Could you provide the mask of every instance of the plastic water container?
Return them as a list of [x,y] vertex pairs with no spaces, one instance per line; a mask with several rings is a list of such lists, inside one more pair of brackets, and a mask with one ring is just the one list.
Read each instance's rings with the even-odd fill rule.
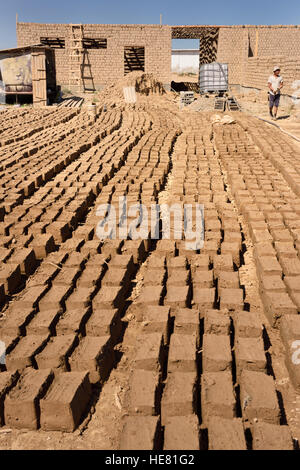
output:
[[213,62],[213,63],[201,65],[200,70],[199,83],[200,93],[213,92],[228,91],[228,64]]

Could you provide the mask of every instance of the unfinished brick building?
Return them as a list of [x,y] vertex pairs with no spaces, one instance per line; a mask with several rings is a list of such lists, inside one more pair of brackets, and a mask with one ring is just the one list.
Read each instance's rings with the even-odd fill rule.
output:
[[[292,85],[295,80],[300,78],[300,30],[300,26],[255,26],[251,25],[235,26],[199,26],[137,25],[80,25],[76,36],[75,27],[67,24],[51,24],[17,23],[17,41],[19,47],[40,44],[47,45],[55,49],[56,75],[58,85],[71,87],[79,85],[86,89],[100,89],[132,70],[143,70],[148,73],[153,73],[167,88],[171,84],[171,57],[172,39],[200,39],[200,64],[216,61],[225,62],[229,64],[229,81],[231,85],[261,89],[266,88],[266,81],[275,63],[280,64],[285,81],[285,93],[290,95],[294,92]],[[78,51],[81,55],[80,66],[76,65],[76,55]],[[80,81],[75,69],[81,66]]]

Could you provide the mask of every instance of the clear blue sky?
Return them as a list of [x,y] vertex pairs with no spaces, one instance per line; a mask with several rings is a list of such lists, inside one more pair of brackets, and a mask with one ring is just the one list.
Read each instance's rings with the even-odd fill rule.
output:
[[[19,15],[19,21],[30,22],[55,23],[72,23],[145,24],[158,24],[161,12],[163,16],[163,23],[171,25],[196,24],[230,24],[300,24],[300,0],[287,0],[283,2],[278,0],[252,0],[248,1],[236,0],[153,0],[147,1],[141,0],[21,0],[0,0],[1,9],[0,18],[0,48],[16,47],[16,30],[15,25],[16,11]],[[178,47],[178,41],[174,45]]]

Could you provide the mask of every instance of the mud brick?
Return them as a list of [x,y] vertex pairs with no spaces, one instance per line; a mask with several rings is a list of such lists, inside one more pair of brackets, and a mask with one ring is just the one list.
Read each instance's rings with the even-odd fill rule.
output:
[[109,266],[109,268],[104,277],[102,281],[102,286],[123,286],[125,293],[128,289],[130,284],[130,277],[128,274],[127,268],[119,268],[111,266]]
[[166,272],[164,269],[148,268],[147,268],[144,275],[144,283],[148,286],[154,286],[163,285],[166,277]]
[[169,371],[161,402],[161,421],[163,426],[165,425],[168,417],[192,415],[195,413],[197,396],[196,395],[196,384],[197,378],[195,370],[194,372],[170,372]]
[[199,322],[200,321],[199,316],[199,310],[193,310],[185,308],[179,308],[176,312],[175,318],[174,329],[174,333],[176,334],[191,335],[195,335],[197,340],[197,346],[199,342],[200,329]]
[[198,255],[197,253],[191,260],[191,270],[192,274],[203,271],[205,272],[209,270],[210,260],[209,255],[207,254],[202,254]]
[[167,292],[166,296],[164,300],[164,304],[169,306],[173,308],[180,307],[180,308],[189,307],[190,305],[191,297],[190,299],[191,295],[190,287],[188,286],[181,286],[175,285],[177,286],[167,284]]
[[130,275],[131,276],[134,272],[135,269],[134,264],[133,256],[131,255],[126,255],[122,254],[124,255],[116,255],[112,256],[112,258],[109,264],[109,266],[111,266],[119,268],[126,268],[129,276]]
[[193,286],[194,284],[194,289],[211,288],[213,287],[214,283],[213,275],[213,271],[196,271],[192,276]]
[[280,323],[282,316],[289,314],[297,314],[298,310],[297,306],[293,303],[291,299],[287,293],[279,293],[272,292],[268,293],[265,293],[262,295],[262,299],[265,310],[265,313],[272,327],[278,327]]
[[210,417],[208,425],[208,429],[209,449],[212,450],[226,451],[235,450],[247,450],[247,448],[244,431],[242,420],[238,418],[232,419],[226,419],[219,417]]
[[205,254],[208,255],[211,262],[216,255],[218,251],[221,243],[216,240],[210,240],[205,242],[203,248],[201,248],[201,254]]
[[269,376],[261,372],[257,372],[244,370],[241,375],[240,386],[240,394],[242,411],[244,419],[248,419],[252,423],[255,418],[271,424],[280,424],[280,409],[278,403],[275,386],[275,383],[272,376]]
[[107,239],[105,240],[104,240],[101,248],[101,252],[102,254],[113,255],[120,255],[121,257],[121,251],[122,247],[124,244],[124,240],[115,240]]
[[197,285],[194,286],[193,297],[193,303],[197,309],[199,309],[201,314],[204,310],[208,309],[212,309],[214,307],[215,299],[215,288],[200,288],[199,289]]
[[15,301],[6,313],[6,317],[2,323],[2,328],[8,336],[12,336],[23,335],[25,334],[25,329],[26,325],[30,322],[34,315],[35,310],[31,308],[25,308],[22,303]]
[[41,234],[35,236],[33,241],[31,243],[31,247],[33,248],[35,255],[38,260],[46,258],[48,254],[54,251],[55,251],[55,244],[54,239],[52,235],[45,234]]
[[230,320],[229,316],[223,315],[220,311],[216,310],[206,310],[204,317],[204,329],[206,334],[225,335],[230,335]]
[[168,274],[167,285],[167,290],[173,286],[179,286],[177,287],[188,285],[189,283],[189,272],[185,270],[179,270]]
[[219,273],[223,271],[225,272],[227,271],[228,272],[233,271],[233,262],[232,255],[230,254],[226,254],[222,255],[215,255],[213,259],[214,271],[215,278],[216,277],[218,277]]
[[70,294],[72,290],[72,286],[65,286],[61,285],[63,286],[57,286],[53,287],[50,290],[43,298],[39,303],[39,310],[42,311],[56,309],[60,309],[60,308],[65,306],[65,303],[66,299]]
[[211,416],[217,416],[230,419],[236,417],[236,400],[233,387],[231,371],[226,371],[224,372],[206,372],[202,374],[201,383],[201,398],[202,420],[205,425]]
[[126,240],[123,247],[122,248],[122,254],[132,254],[135,265],[143,262],[145,258],[147,249],[145,245],[144,240]]
[[159,256],[154,253],[154,254],[151,255],[148,260],[147,269],[154,269],[165,270],[166,260],[165,256],[161,255]]
[[77,427],[88,404],[91,397],[91,386],[89,381],[87,372],[70,372],[58,375],[54,380],[44,398],[40,401],[41,417],[41,428],[45,431],[56,431],[73,432]]
[[163,362],[164,358],[163,337],[162,333],[152,333],[138,336],[137,340],[138,342],[137,352],[135,358],[135,365],[136,369],[151,370],[159,370]]
[[251,338],[239,337],[235,344],[235,356],[236,360],[237,376],[239,377],[242,371],[246,370],[265,372],[267,364],[266,359],[262,337]]
[[254,243],[256,244],[261,242],[272,241],[272,236],[267,228],[265,229],[253,229],[252,232],[252,238]]
[[0,222],[0,235],[3,236],[9,236],[10,234],[10,230],[13,225],[12,223],[7,222]]
[[264,276],[261,281],[261,287],[262,291],[278,292],[282,292],[285,293],[286,291],[286,287],[283,281],[282,280],[281,276],[277,275],[273,275],[275,276]]
[[164,450],[179,450],[183,449],[190,450],[199,450],[199,424],[198,419],[196,415],[192,415],[188,416],[177,416],[171,417],[167,419],[165,424],[164,439]]
[[28,335],[20,340],[14,349],[6,357],[6,366],[7,370],[13,370],[26,368],[34,365],[34,358],[40,351],[44,349],[46,345],[50,335],[45,335],[39,336],[35,335],[31,336]]
[[79,346],[75,350],[69,360],[69,363],[72,371],[89,371],[89,377],[90,383],[96,383],[103,382],[108,376],[114,362],[114,356],[109,336],[96,337],[86,336],[80,340]]
[[281,265],[283,271],[286,276],[299,276],[300,274],[300,261],[298,257],[291,258],[283,255],[279,255],[279,261]]
[[82,309],[89,306],[91,302],[92,295],[95,290],[95,286],[86,287],[82,287],[78,286],[74,291],[68,298],[65,303],[66,307],[67,310]]
[[237,242],[223,242],[221,245],[221,254],[231,254],[233,259],[234,264],[238,267],[240,266],[240,244]]
[[[82,238],[71,238],[67,240],[60,246],[60,251],[66,251],[69,253],[75,252],[79,252],[84,243],[85,240]],[[81,250],[81,254],[87,258],[89,255],[89,253],[88,253],[84,255]]]
[[293,258],[297,257],[297,252],[294,247],[294,244],[291,242],[274,242],[275,248],[278,254],[283,255],[286,257],[290,257]]
[[60,317],[58,322],[56,328],[57,335],[67,335],[75,333],[84,333],[85,325],[92,312],[89,307],[80,306],[82,307],[76,308],[77,307],[67,309],[65,313]]
[[262,422],[258,422],[253,424],[252,433],[252,439],[253,437],[252,446],[253,450],[270,450],[275,451],[294,450],[292,435],[288,426],[281,426],[274,424],[270,424]]
[[223,335],[208,334],[204,334],[203,339],[203,348],[202,356],[203,370],[206,372],[218,372],[222,371],[231,370],[232,359],[230,343],[230,337]]
[[59,371],[68,371],[68,358],[72,353],[78,342],[76,335],[66,335],[64,336],[60,336],[52,337],[43,351],[36,355],[35,359],[39,369],[45,369],[49,368],[54,369],[59,369]]
[[240,312],[235,312],[233,318],[234,323],[235,335],[238,338],[262,338],[263,325],[257,313],[247,312],[242,311]]
[[106,265],[103,265],[98,268],[94,267],[88,267],[85,269],[78,282],[78,288],[86,288],[92,286],[96,286],[96,287],[100,285],[100,280],[101,280],[106,269]]
[[159,417],[151,416],[127,416],[124,420],[124,425],[120,442],[120,450],[154,450],[160,448],[160,424]]
[[7,295],[11,295],[15,293],[17,291],[21,284],[21,273],[20,266],[18,265],[6,265],[8,266],[3,266],[0,271],[0,284],[4,285],[5,293]]
[[264,276],[282,276],[282,269],[279,263],[275,257],[266,256],[262,256],[257,259],[257,262],[258,274],[261,278]]
[[82,239],[82,238],[87,241],[92,240],[94,235],[95,230],[95,226],[94,226],[86,224],[83,226],[81,226],[76,229],[73,235],[74,239]]
[[273,247],[271,242],[261,242],[254,247],[254,256],[257,260],[258,259],[263,256],[265,257],[267,256],[276,257],[276,252],[274,248]]
[[42,398],[43,398],[53,379],[53,372],[49,370],[38,371],[30,368],[24,371],[19,379],[16,387],[14,387],[6,397],[4,404],[4,415],[6,425],[13,428],[22,429],[37,430],[39,426],[40,415],[39,410],[39,405]]
[[8,264],[13,264],[17,265],[18,264],[20,265],[21,273],[27,276],[31,275],[35,270],[37,266],[37,262],[34,251],[30,248],[24,248],[18,252],[14,253],[14,255],[9,259]]
[[84,243],[80,250],[82,254],[87,255],[87,254],[94,255],[99,254],[101,251],[102,242],[97,240],[89,240]]
[[272,229],[271,232],[272,236],[274,240],[275,241],[288,242],[292,242],[293,240],[292,236],[289,231],[288,229]]
[[220,309],[237,310],[243,310],[244,305],[243,294],[243,290],[241,289],[225,289],[223,288],[219,290],[220,302]]
[[288,345],[289,342],[293,340],[299,340],[300,338],[300,316],[298,315],[286,315],[282,318],[280,326],[280,333],[282,340],[285,345]]
[[60,316],[62,315],[63,309],[57,309],[55,310],[47,310],[37,313],[30,323],[26,327],[26,335],[45,335],[49,334],[53,335],[57,333],[55,328]]
[[284,278],[284,282],[287,288],[287,290],[289,294],[294,293],[300,293],[300,276],[285,276]]
[[138,317],[142,323],[143,330],[143,334],[154,333],[163,333],[164,344],[168,344],[170,335],[171,325],[170,308],[162,306],[146,306],[142,308],[142,315],[140,319],[140,314]]
[[129,395],[129,410],[131,414],[138,413],[144,415],[152,415],[159,414],[159,403],[161,390],[160,381],[160,377],[158,373],[153,371],[135,370],[130,380],[129,386],[130,390]]
[[52,286],[70,286],[70,285],[74,286],[81,273],[81,272],[76,266],[75,268],[63,267],[59,273],[54,279],[52,284],[54,285]]
[[94,309],[112,309],[116,308],[119,309],[123,307],[125,299],[124,296],[124,290],[122,286],[102,286],[100,290],[93,299],[92,304]]
[[218,279],[218,288],[223,290],[223,288],[226,289],[238,289],[240,285],[238,272],[219,272]]
[[177,273],[181,270],[186,271],[184,270],[188,269],[187,260],[186,256],[178,256],[174,258],[171,258],[168,260],[167,267],[169,275],[172,275],[173,273]]
[[[101,254],[96,254],[89,257],[86,267],[86,268],[90,268],[95,267],[98,269],[102,268],[103,269],[105,270],[107,268],[108,264],[110,261],[110,256]],[[86,258],[86,254],[82,252],[82,253]]]
[[168,259],[175,256],[177,252],[176,245],[175,241],[171,240],[167,240],[165,239],[163,240],[158,240],[156,247],[156,251],[160,256],[164,256]]
[[3,426],[5,424],[4,417],[4,400],[6,396],[15,385],[18,380],[19,376],[19,372],[17,371],[13,371],[15,372],[2,372],[0,375],[0,426]]
[[53,235],[53,237],[55,241],[55,243],[59,244],[65,242],[70,236],[70,231],[69,224],[63,221],[62,222],[58,221],[55,221],[48,225],[46,229],[46,233]]
[[120,336],[122,327],[121,323],[120,314],[118,309],[111,309],[103,310],[95,308],[91,316],[88,320],[85,326],[86,331],[86,335],[95,337],[102,336],[111,336],[112,342],[116,342]]
[[12,249],[4,248],[0,248],[0,260],[1,264],[6,262],[9,257],[10,257],[13,252],[13,250]]
[[242,237],[240,232],[225,232],[224,235],[224,239],[223,243],[231,243],[233,242],[238,244],[240,251],[242,247]]
[[168,372],[193,372],[196,370],[197,352],[197,335],[173,334],[171,337],[169,350],[168,363]]
[[46,262],[40,266],[33,275],[29,279],[26,284],[26,287],[30,288],[32,287],[50,285],[60,271],[60,268],[55,266],[56,265],[47,264]]
[[86,256],[81,253],[75,252],[74,252],[66,259],[65,264],[64,262],[65,267],[71,268],[75,268],[83,270],[85,266],[87,260]]

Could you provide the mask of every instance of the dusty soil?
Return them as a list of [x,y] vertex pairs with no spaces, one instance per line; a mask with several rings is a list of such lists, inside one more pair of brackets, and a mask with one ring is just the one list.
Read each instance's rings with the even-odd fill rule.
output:
[[[179,449],[183,442],[185,449],[297,449],[300,436],[300,378],[293,343],[299,340],[300,218],[299,154],[297,142],[274,126],[253,116],[266,117],[265,104],[254,97],[237,97],[243,108],[242,112],[228,113],[232,119],[223,124],[217,121],[213,110],[179,109],[177,94],[164,92],[152,77],[144,77],[139,83],[137,104],[127,106],[121,93],[122,81],[100,96],[96,119],[83,109],[8,109],[0,114],[1,175],[0,230],[0,340],[5,343],[6,353],[0,372],[0,449]],[[127,195],[128,205],[143,202],[143,221],[149,220],[151,204],[176,204],[179,209],[185,204],[204,204],[204,243],[190,249],[187,232],[182,235],[170,220],[170,236],[162,238],[168,219],[165,211],[159,214],[159,239],[149,237],[149,230],[137,241],[120,235],[107,240],[96,228],[100,219],[99,206],[112,203],[120,216],[119,198]],[[276,122],[280,127],[298,134],[297,113],[292,110],[291,117]],[[140,76],[127,77],[126,83],[134,84]],[[136,217],[134,213],[129,215],[129,223]]]

